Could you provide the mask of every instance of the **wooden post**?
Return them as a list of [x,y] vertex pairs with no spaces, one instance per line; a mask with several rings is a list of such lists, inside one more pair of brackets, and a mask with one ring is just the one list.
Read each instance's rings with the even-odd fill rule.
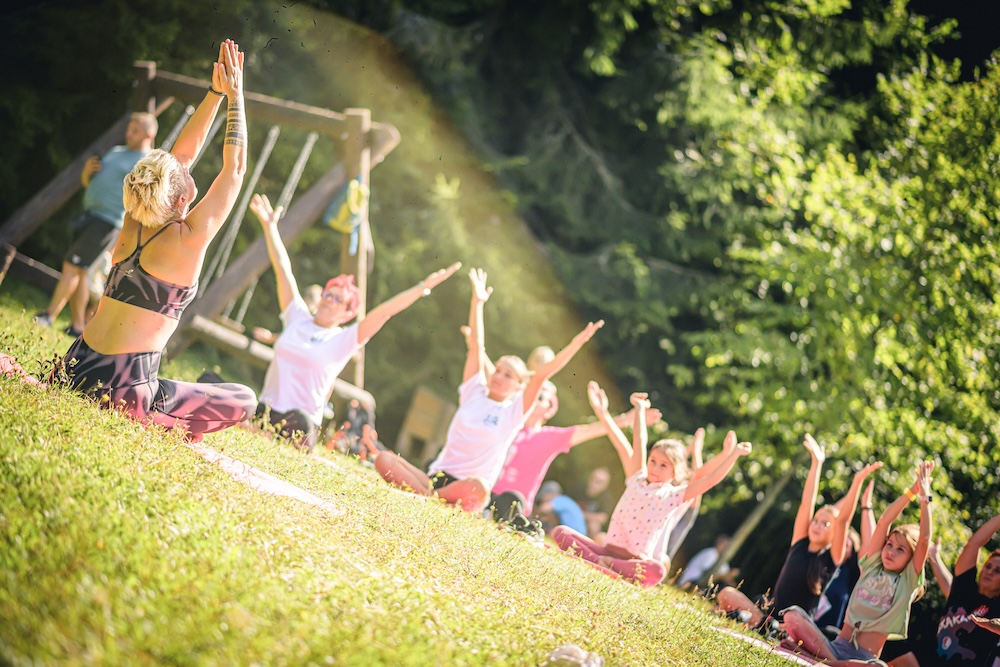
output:
[[134,61],[133,66],[133,71],[135,78],[135,87],[132,92],[131,107],[134,111],[156,113],[156,99],[154,93],[153,83],[156,77],[156,63],[152,61]]
[[[355,178],[359,178],[362,184],[369,186],[370,178],[371,153],[369,143],[369,135],[371,128],[370,109],[346,109],[343,142],[343,162],[348,183]],[[358,241],[355,256],[349,254],[350,238],[347,234],[342,239],[340,268],[342,273],[354,275],[360,294],[360,302],[357,314],[359,320],[365,316],[367,309],[367,249],[370,242],[370,231],[368,221],[368,209],[367,201],[360,214],[360,225],[358,231]],[[348,371],[353,373],[353,383],[360,388],[364,389],[364,349],[362,348],[355,357]]]
[[0,283],[1,285],[10,267],[17,249],[5,243],[0,243],[0,247],[3,251],[3,257],[2,266],[0,266]]
[[705,574],[709,576],[714,575],[721,564],[730,562],[735,555],[757,527],[767,513],[777,501],[784,489],[798,470],[810,460],[808,452],[803,452],[793,460],[789,469],[768,488],[762,501],[758,503],[733,535],[729,545],[719,557],[714,566]]

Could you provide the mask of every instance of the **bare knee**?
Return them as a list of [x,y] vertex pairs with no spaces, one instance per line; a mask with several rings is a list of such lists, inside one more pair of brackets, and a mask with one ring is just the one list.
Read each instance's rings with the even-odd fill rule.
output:
[[399,455],[393,452],[385,451],[375,458],[374,462],[374,466],[377,472],[384,478],[388,480],[388,476],[393,467],[396,463]]

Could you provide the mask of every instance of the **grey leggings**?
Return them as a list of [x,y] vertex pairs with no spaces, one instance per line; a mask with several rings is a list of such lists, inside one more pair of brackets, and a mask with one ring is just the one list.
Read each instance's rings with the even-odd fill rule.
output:
[[254,414],[257,404],[256,394],[248,387],[233,383],[205,384],[157,378],[161,354],[153,352],[105,355],[92,350],[80,335],[71,346],[59,367],[54,370],[52,380],[66,382],[79,391],[94,396],[103,407],[112,407],[121,410],[136,420],[158,424],[168,428],[183,428],[192,436],[217,431],[240,423]]

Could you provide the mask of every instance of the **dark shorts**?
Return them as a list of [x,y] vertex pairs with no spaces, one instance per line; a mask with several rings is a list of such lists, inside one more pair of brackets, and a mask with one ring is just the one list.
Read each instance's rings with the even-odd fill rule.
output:
[[282,436],[290,440],[298,447],[310,452],[316,444],[318,433],[317,428],[307,413],[299,408],[283,412],[275,410],[265,403],[260,402],[255,415],[263,423],[260,425],[269,425],[275,427]]
[[82,211],[69,222],[73,233],[70,247],[65,256],[63,261],[82,269],[87,269],[93,264],[105,249],[109,249],[117,239],[119,229],[102,218],[91,213]]
[[430,475],[431,482],[433,490],[438,490],[452,483],[459,481],[459,478],[453,476],[443,471],[438,472]]

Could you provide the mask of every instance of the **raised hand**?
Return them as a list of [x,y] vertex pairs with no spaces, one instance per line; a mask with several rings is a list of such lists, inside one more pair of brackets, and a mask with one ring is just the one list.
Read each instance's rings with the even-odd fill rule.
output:
[[434,272],[429,275],[422,281],[425,289],[432,289],[453,275],[461,266],[461,262],[456,262],[450,266]]
[[280,206],[274,210],[266,195],[254,194],[251,200],[250,208],[258,218],[262,225],[266,226],[278,223],[281,218],[284,208]]
[[574,337],[573,343],[581,346],[591,339],[598,330],[604,326],[604,320],[600,320],[596,322],[589,322],[585,328]]
[[648,399],[648,393],[644,392],[635,392],[630,395],[630,403],[637,409],[641,408],[645,410],[650,407],[650,403]]
[[[877,461],[867,465],[855,474],[855,477],[859,479],[863,479],[883,466],[883,462]],[[869,485],[869,490],[872,487],[873,481]],[[869,502],[870,500],[870,491],[868,491],[869,495]]]
[[918,464],[916,480],[914,484],[914,492],[921,496],[929,497],[931,489],[931,474],[934,468],[934,461],[926,460]]
[[213,64],[212,87],[217,92],[226,94],[242,92],[243,80],[243,70],[245,54],[240,51],[238,46],[232,39],[226,39],[220,45],[219,60]]
[[588,394],[588,399],[592,408],[596,412],[600,412],[607,411],[608,407],[608,399],[604,390],[600,387],[596,381],[590,381],[587,386]]
[[823,448],[809,433],[805,434],[803,444],[810,453],[814,461],[818,463],[825,461],[825,452]]
[[480,303],[485,303],[490,297],[494,289],[487,286],[487,274],[482,268],[472,268],[469,273],[470,281],[472,285],[472,295],[474,300]]
[[723,444],[723,453],[728,454],[732,452],[736,447],[738,443],[737,438],[735,432],[731,430],[727,434],[724,439]]
[[[703,449],[706,432],[704,428],[698,428],[687,448],[687,453],[690,458],[697,452],[701,452]],[[648,419],[648,412],[647,417]]]

